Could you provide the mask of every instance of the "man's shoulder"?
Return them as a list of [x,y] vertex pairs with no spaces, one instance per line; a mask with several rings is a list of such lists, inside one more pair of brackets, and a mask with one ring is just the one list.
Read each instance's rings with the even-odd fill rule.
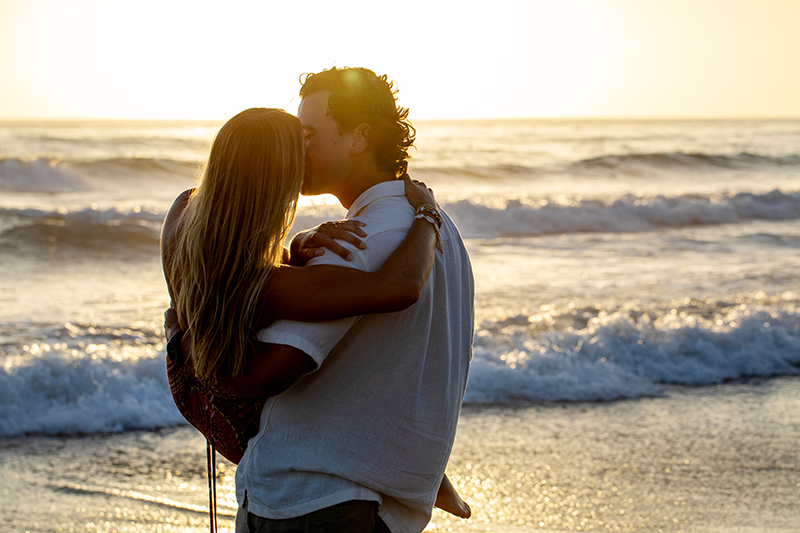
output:
[[377,214],[385,214],[390,215],[395,214],[399,216],[410,214],[413,215],[414,210],[408,200],[405,196],[397,196],[393,195],[378,198],[368,204],[359,210],[354,217],[355,218]]
[[376,200],[364,207],[361,211],[351,218],[360,221],[366,224],[361,229],[366,233],[366,237],[360,237],[366,246],[363,250],[343,240],[337,240],[338,244],[350,251],[353,257],[353,261],[348,261],[333,252],[325,251],[322,255],[309,260],[307,266],[326,265],[341,266],[366,271],[373,271],[378,269],[405,237],[414,220],[414,210],[404,197],[384,197]]
[[366,223],[364,230],[367,234],[367,239],[386,231],[399,230],[407,231],[413,222],[414,216],[414,210],[405,197],[390,196],[377,199],[372,202],[354,216],[353,218]]

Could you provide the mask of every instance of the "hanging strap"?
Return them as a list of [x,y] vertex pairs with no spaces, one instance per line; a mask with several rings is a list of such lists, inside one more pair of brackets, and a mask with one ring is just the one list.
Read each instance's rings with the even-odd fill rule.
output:
[[209,490],[209,511],[210,515],[209,519],[210,533],[217,533],[217,520],[216,503],[217,499],[216,494],[216,452],[213,446],[209,440],[207,440],[207,463]]

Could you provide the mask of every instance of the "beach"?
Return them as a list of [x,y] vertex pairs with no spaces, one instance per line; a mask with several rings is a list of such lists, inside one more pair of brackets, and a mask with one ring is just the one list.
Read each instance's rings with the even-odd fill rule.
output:
[[[800,211],[800,120],[545,120],[420,121],[409,171],[430,185],[462,233],[472,261],[476,284],[474,353],[460,425],[447,473],[475,512],[468,522],[435,511],[428,531],[561,531],[800,532]],[[205,442],[176,412],[165,378],[162,315],[169,302],[157,252],[160,225],[175,195],[192,186],[219,122],[163,121],[0,122],[0,470],[6,482],[0,488],[0,531],[203,531],[208,529]],[[345,211],[330,197],[301,198],[293,231],[342,217]],[[232,521],[234,465],[220,461],[217,487],[222,530]]]
[[[632,401],[542,404],[510,407],[466,407],[447,472],[473,510],[473,518],[464,521],[437,510],[427,531],[484,532],[563,531],[776,532],[800,531],[800,447],[800,383],[795,379],[755,380],[687,390],[670,390],[665,396]],[[79,437],[35,437],[4,439],[0,444],[0,463],[5,484],[1,490],[4,531],[206,531],[207,485],[203,439],[192,428],[181,428]],[[222,460],[217,481],[221,531],[232,530],[233,465]]]

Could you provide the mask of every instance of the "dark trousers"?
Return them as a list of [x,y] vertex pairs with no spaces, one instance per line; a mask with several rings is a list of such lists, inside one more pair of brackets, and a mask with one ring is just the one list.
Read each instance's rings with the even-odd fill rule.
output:
[[268,519],[247,512],[247,500],[239,509],[236,518],[236,533],[392,533],[378,515],[376,502],[355,500],[345,502],[298,517],[286,519]]

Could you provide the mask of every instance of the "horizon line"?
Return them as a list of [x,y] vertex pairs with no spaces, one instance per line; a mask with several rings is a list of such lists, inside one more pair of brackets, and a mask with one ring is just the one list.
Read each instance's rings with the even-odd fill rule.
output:
[[[724,120],[800,120],[800,115],[682,115],[667,116],[666,115],[560,115],[558,116],[489,116],[467,117],[422,117],[411,119],[412,123],[416,121],[444,122],[449,121],[481,121],[504,120],[525,120],[558,121],[581,120],[614,121],[631,120],[654,121]],[[220,117],[188,118],[176,117],[129,117],[121,116],[117,117],[67,116],[42,117],[30,116],[0,116],[0,122],[54,122],[101,121],[159,122],[222,122],[228,119]]]

